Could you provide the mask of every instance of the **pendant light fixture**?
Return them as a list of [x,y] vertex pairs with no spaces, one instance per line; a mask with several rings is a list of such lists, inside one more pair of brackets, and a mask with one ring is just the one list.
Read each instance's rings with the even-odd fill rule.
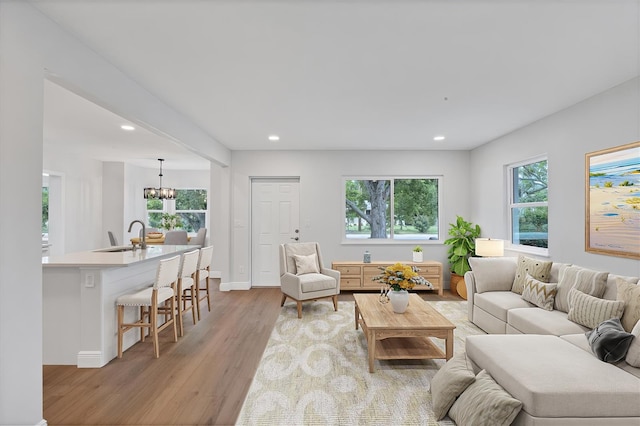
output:
[[162,170],[162,166],[164,159],[157,159],[160,163],[160,171],[159,176],[160,184],[158,188],[144,188],[144,199],[158,199],[162,200],[167,199],[175,199],[175,189],[171,188],[162,188],[162,179],[163,175]]

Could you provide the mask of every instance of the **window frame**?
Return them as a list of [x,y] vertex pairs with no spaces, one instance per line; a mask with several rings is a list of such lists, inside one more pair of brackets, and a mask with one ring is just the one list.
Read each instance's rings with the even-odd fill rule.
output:
[[[443,213],[443,182],[444,180],[442,175],[410,175],[406,176],[400,175],[348,175],[341,178],[341,211],[340,215],[341,225],[341,244],[348,245],[422,245],[443,244],[444,240],[442,223]],[[393,238],[393,231],[390,238],[354,238],[350,239],[346,237],[346,217],[345,213],[346,187],[346,182],[352,180],[387,180],[391,182],[389,217],[394,218],[394,180],[408,180],[410,179],[430,179],[437,180],[438,190],[437,198],[438,202],[437,214],[438,216],[437,225],[438,239],[432,240],[425,238],[401,239]],[[389,228],[393,230],[393,225]]]
[[[206,225],[209,219],[209,190],[206,188],[176,188],[176,198],[169,200],[162,200],[163,204],[163,210],[150,210],[146,207],[148,206],[147,200],[145,200],[146,222],[147,226],[149,226],[149,213],[166,213],[170,214],[189,213],[204,213],[205,217],[204,221],[205,225],[203,227],[207,227]],[[204,210],[176,210],[176,200],[178,191],[187,191],[189,190],[200,190],[206,192],[207,200],[207,208]],[[194,231],[192,233],[194,234],[198,231]]]
[[[528,159],[508,164],[505,168],[507,187],[506,207],[507,225],[507,234],[509,237],[507,241],[507,246],[509,250],[547,257],[549,256],[549,214],[548,195],[549,181],[549,163],[547,154],[542,154]],[[522,244],[514,244],[513,213],[513,209],[520,208],[533,208],[535,207],[546,207],[547,211],[547,248],[538,247]],[[547,161],[547,201],[529,202],[514,202],[514,169],[531,164],[537,163],[543,161]]]

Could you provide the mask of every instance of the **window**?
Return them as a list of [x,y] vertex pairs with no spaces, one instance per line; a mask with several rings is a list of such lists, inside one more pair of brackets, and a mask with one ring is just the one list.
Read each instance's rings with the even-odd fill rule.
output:
[[548,245],[548,197],[547,158],[540,158],[530,161],[508,166],[510,193],[509,197],[511,240],[512,245],[539,248],[546,252]]
[[48,235],[49,229],[48,231],[49,219],[49,188],[46,186],[42,186],[42,220],[41,231],[43,238]]
[[424,178],[346,179],[344,187],[345,193],[345,236],[346,240],[371,239],[414,240],[439,240],[439,196],[440,178],[436,177]]
[[181,219],[179,228],[186,230],[188,232],[196,232],[201,228],[206,226],[207,200],[207,190],[203,189],[176,189],[176,200],[147,200],[147,220],[148,226],[155,228],[160,228],[163,214],[177,214]]

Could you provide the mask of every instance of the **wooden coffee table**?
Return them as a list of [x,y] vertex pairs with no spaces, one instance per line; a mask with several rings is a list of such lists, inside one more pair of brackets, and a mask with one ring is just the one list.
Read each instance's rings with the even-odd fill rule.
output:
[[[357,330],[360,324],[367,339],[368,349],[369,371],[374,373],[374,359],[444,359],[449,360],[453,355],[454,325],[417,294],[410,294],[407,310],[402,314],[395,314],[390,303],[381,304],[378,294],[354,294],[355,304],[355,326]],[[445,339],[446,353],[431,341],[431,337]]]

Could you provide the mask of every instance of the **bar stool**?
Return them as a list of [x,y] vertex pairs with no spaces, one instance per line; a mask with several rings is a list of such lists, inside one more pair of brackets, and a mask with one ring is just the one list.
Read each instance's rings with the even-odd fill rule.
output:
[[[178,328],[179,336],[184,336],[183,315],[185,311],[191,310],[194,326],[197,322],[197,308],[196,306],[197,296],[195,284],[195,279],[197,270],[199,254],[199,250],[197,249],[183,254],[182,257],[181,267],[178,279],[177,295],[178,299]],[[190,302],[189,306],[187,308],[187,302]]]
[[[123,333],[133,328],[140,328],[141,334],[141,341],[145,340],[144,328],[148,328],[153,340],[155,358],[159,358],[159,350],[158,333],[168,327],[173,326],[174,342],[177,342],[177,331],[175,317],[175,286],[178,279],[178,273],[180,266],[180,256],[175,256],[167,259],[160,260],[157,270],[155,282],[152,286],[133,293],[123,295],[117,298],[118,336],[118,358],[122,358]],[[126,306],[140,307],[140,319],[132,323],[124,323],[124,310]],[[165,315],[165,322],[158,327],[158,315]],[[168,302],[170,306],[158,306],[164,302]],[[144,321],[148,318],[148,322]]]
[[[213,246],[209,246],[200,249],[200,253],[198,261],[196,280],[197,313],[199,321],[200,319],[200,302],[206,298],[209,312],[211,311],[210,296],[210,287],[209,283],[210,271],[210,267],[212,260]],[[207,281],[204,290],[200,288],[200,284],[203,279]],[[206,294],[200,297],[200,291],[206,292]]]

